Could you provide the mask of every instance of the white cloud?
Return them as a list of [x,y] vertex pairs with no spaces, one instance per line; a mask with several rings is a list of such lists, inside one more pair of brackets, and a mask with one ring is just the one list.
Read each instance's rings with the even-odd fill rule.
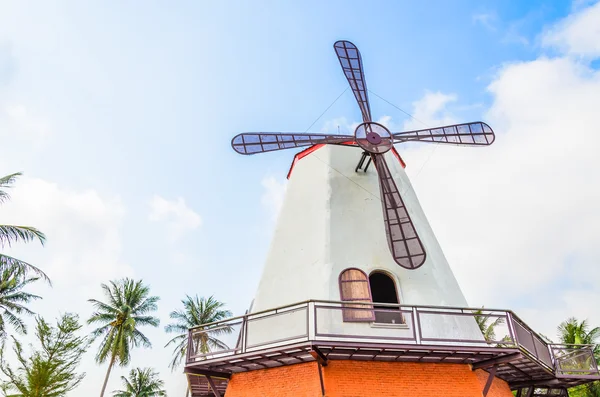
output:
[[[496,143],[488,148],[437,147],[436,153],[417,177],[418,165],[428,154],[427,147],[409,147],[402,151],[416,190],[457,277],[471,304],[513,308],[536,329],[553,337],[556,325],[570,315],[590,319],[592,324],[600,324],[600,314],[591,303],[598,300],[597,287],[600,283],[600,245],[596,242],[600,232],[600,186],[597,169],[600,140],[597,105],[600,101],[600,72],[569,56],[552,59],[541,57],[537,60],[504,65],[489,87],[494,100],[485,118],[497,132]],[[580,15],[578,20],[586,26],[588,18]],[[582,27],[572,26],[577,32]]]
[[454,94],[446,94],[439,92],[426,92],[422,99],[413,102],[413,109],[412,114],[413,118],[407,119],[404,125],[404,130],[411,130],[420,129],[442,125],[453,124],[455,120],[447,109],[448,104],[455,102],[458,97]]
[[97,285],[98,281],[131,274],[133,270],[121,259],[122,245],[120,232],[125,211],[119,197],[104,197],[94,190],[75,191],[62,187],[55,183],[37,178],[21,177],[11,192],[12,200],[0,207],[0,218],[3,223],[23,224],[37,227],[47,235],[48,241],[44,248],[32,243],[25,246],[20,243],[9,250],[16,256],[25,260],[30,260],[47,272],[56,285],[70,285],[76,283],[78,287],[89,284]]
[[478,23],[485,27],[487,29],[491,31],[495,31],[497,30],[495,24],[495,22],[497,18],[496,14],[491,12],[482,12],[484,13],[479,13],[472,15],[472,20],[474,23]]
[[595,57],[600,56],[600,2],[588,7],[580,9],[546,31],[542,36],[542,44],[547,47],[553,47],[558,49],[564,53],[571,55],[587,57]]
[[173,241],[180,239],[185,233],[196,229],[201,225],[202,221],[200,215],[186,205],[185,201],[181,196],[174,200],[170,201],[160,196],[155,195],[150,202],[150,212],[147,218],[153,222],[165,222],[167,225],[169,238]]
[[264,190],[261,199],[261,203],[270,214],[272,221],[276,219],[281,209],[287,185],[286,181],[278,181],[274,176],[266,176],[262,179],[261,184]]
[[[78,313],[83,323],[92,310],[86,299],[101,297],[100,284],[112,279],[135,276],[132,268],[125,259],[123,238],[126,212],[120,197],[103,194],[93,189],[72,189],[53,182],[38,178],[23,176],[16,183],[11,192],[12,199],[0,206],[0,223],[35,226],[47,235],[47,243],[42,247],[39,243],[15,244],[10,248],[4,248],[3,252],[34,264],[46,272],[53,282],[53,288],[49,288],[43,283],[39,282],[28,287],[28,291],[44,298],[31,304],[31,309],[50,321],[66,312]],[[92,348],[84,357],[80,370],[88,373],[84,382],[74,395],[88,395],[102,383],[104,367],[97,367],[94,362],[94,353]],[[31,334],[26,338],[20,338],[25,342],[32,341],[33,317],[24,317]],[[125,373],[120,368],[115,370],[115,379],[111,379],[111,386],[117,384],[118,376]],[[87,326],[83,332],[89,332],[92,328]]]
[[48,126],[31,115],[28,109],[22,104],[16,105],[8,105],[0,109],[0,136],[9,137],[19,139],[24,139],[35,144],[40,144],[48,136],[49,132]]

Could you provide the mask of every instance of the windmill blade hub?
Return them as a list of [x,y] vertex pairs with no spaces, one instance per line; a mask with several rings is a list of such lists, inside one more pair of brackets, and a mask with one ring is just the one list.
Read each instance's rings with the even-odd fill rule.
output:
[[382,141],[382,139],[380,135],[375,132],[371,132],[366,135],[366,137],[367,141],[372,144],[375,145],[379,145]]
[[393,144],[393,137],[389,130],[381,124],[374,122],[366,122],[359,124],[355,130],[355,139],[358,145],[366,151],[375,154],[382,154],[390,150]]

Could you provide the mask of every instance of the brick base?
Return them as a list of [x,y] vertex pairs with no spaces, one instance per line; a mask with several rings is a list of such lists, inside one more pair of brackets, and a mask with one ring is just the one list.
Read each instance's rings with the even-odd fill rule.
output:
[[[488,376],[487,372],[481,370],[471,371],[469,365],[463,364],[380,362],[341,360],[329,361],[329,366],[323,368],[323,374],[326,397],[388,396],[399,397],[481,397]],[[225,397],[249,397],[272,396],[315,397],[322,396],[317,363],[311,362],[269,369],[258,370],[232,375]],[[506,382],[495,378],[487,395],[487,397],[513,397]]]

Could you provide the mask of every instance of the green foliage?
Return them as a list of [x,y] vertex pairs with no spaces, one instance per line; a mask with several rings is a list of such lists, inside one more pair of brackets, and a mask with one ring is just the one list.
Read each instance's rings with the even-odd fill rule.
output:
[[574,387],[568,389],[568,393],[569,397],[600,397],[600,387],[599,382],[590,383],[581,385]]
[[[230,311],[224,309],[225,304],[216,300],[211,295],[208,299],[195,297],[186,296],[182,303],[185,309],[172,311],[169,317],[176,321],[164,327],[166,332],[179,334],[170,340],[165,347],[171,345],[175,345],[173,353],[173,359],[169,365],[172,370],[179,366],[186,355],[188,340],[188,329],[202,325],[225,319],[233,315]],[[217,338],[219,335],[232,333],[231,327],[225,327],[198,334],[195,345],[198,346],[201,353],[206,353],[214,349],[224,349],[228,347]]]
[[[5,225],[0,225],[0,249],[11,245],[16,242],[29,242],[37,240],[43,245],[46,239],[44,234],[35,228],[27,226]],[[38,268],[26,262],[4,254],[0,253],[0,269],[17,266],[24,273],[32,273],[50,283],[50,281],[46,274]],[[15,173],[0,178],[0,205],[10,199],[7,189],[11,188],[13,184],[21,173]]]
[[135,368],[130,371],[129,378],[121,377],[125,390],[117,390],[113,392],[113,397],[150,397],[167,396],[166,392],[163,388],[164,386],[164,382],[158,378],[158,374],[150,368]]
[[[561,323],[558,327],[559,338],[563,344],[594,344],[600,336],[600,327],[596,327],[591,330],[586,320],[579,322],[576,318],[572,317]],[[600,353],[599,346],[596,346],[594,352],[597,357],[600,357]]]
[[[591,329],[586,319],[581,322],[574,317],[570,317],[558,326],[558,335],[561,343],[567,344],[596,344],[600,336],[600,327],[596,327]],[[594,382],[569,389],[569,396],[574,397],[600,397],[600,382]],[[600,359],[600,347],[595,345],[594,350],[594,354],[597,360]]]
[[6,356],[4,343],[0,349],[0,369],[9,380],[1,386],[5,394],[11,397],[62,397],[79,385],[85,374],[76,372],[82,356],[88,348],[89,344],[85,337],[76,336],[81,327],[77,316],[73,314],[65,314],[58,321],[56,327],[52,327],[42,318],[36,318],[36,337],[40,346],[37,350],[32,347],[32,354],[27,357],[24,353],[22,344],[13,337],[13,350],[19,363],[15,369],[4,360]]
[[103,338],[96,356],[96,362],[102,363],[109,359],[109,366],[101,395],[103,395],[112,366],[116,363],[125,367],[130,361],[130,351],[132,347],[142,346],[151,347],[150,340],[139,330],[139,326],[149,326],[158,327],[159,319],[149,314],[156,311],[159,298],[155,296],[149,296],[150,291],[148,286],[143,285],[142,280],[136,282],[127,278],[117,281],[110,281],[109,285],[101,284],[107,303],[92,299],[88,300],[94,305],[96,310],[88,320],[88,324],[100,324],[99,328],[95,329],[92,333],[92,340],[102,336]]
[[101,364],[114,355],[116,362],[122,366],[126,366],[130,360],[130,348],[140,346],[151,347],[151,343],[144,334],[139,331],[138,327],[147,325],[155,327],[159,326],[159,319],[148,314],[157,310],[157,303],[159,298],[155,296],[149,297],[149,287],[142,284],[142,279],[136,282],[130,279],[124,279],[117,281],[110,281],[109,285],[103,284],[101,286],[107,299],[106,303],[93,299],[88,300],[94,305],[96,310],[88,320],[88,324],[102,324],[92,332],[93,341],[100,336],[104,336],[95,360]]
[[[482,309],[474,311],[475,319],[486,341],[490,342],[497,341],[496,337],[495,328],[500,325],[504,324],[505,320],[501,317],[496,317],[495,320],[491,321],[493,317],[483,314],[483,306]],[[506,340],[507,336],[502,339]]]
[[8,333],[6,327],[9,323],[19,334],[26,334],[27,330],[26,326],[20,316],[24,314],[32,316],[33,312],[23,305],[37,299],[41,299],[41,297],[22,291],[23,288],[29,284],[38,280],[38,277],[27,277],[25,272],[21,267],[14,265],[9,266],[0,267],[0,339],[4,339]]

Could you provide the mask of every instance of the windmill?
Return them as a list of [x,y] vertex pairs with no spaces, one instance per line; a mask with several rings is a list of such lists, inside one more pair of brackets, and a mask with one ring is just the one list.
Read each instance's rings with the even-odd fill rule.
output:
[[[348,41],[339,41],[333,46],[362,113],[362,122],[351,135],[291,133],[244,133],[232,138],[233,150],[245,155],[308,146],[294,157],[300,161],[287,187],[255,297],[245,315],[190,329],[185,371],[194,397],[220,396],[225,389],[227,397],[320,395],[325,396],[464,396],[513,397],[512,388],[519,396],[568,396],[565,388],[600,379],[591,346],[549,345],[511,311],[489,310],[484,316],[503,319],[508,339],[491,342],[484,337],[476,321],[482,314],[468,305],[406,173],[392,145],[416,141],[457,145],[486,146],[494,142],[494,133],[486,123],[477,122],[395,133],[372,119],[359,49]],[[199,352],[195,342],[212,334],[222,335],[223,330],[234,330],[231,348],[207,353]],[[574,371],[563,363],[573,360],[572,352],[577,350],[582,370]],[[385,228],[381,228],[380,213],[382,204]],[[377,172],[366,172],[372,162]]]
[[372,120],[367,87],[360,52],[354,44],[348,41],[337,41],[334,45],[335,52],[361,111],[363,122],[356,127],[353,135],[318,134],[306,133],[283,133],[249,132],[236,135],[232,140],[231,146],[236,152],[245,155],[295,148],[326,144],[359,147],[364,150],[356,170],[362,167],[368,157],[364,170],[366,172],[371,161],[375,164],[378,175],[383,214],[384,225],[390,251],[395,262],[406,269],[416,269],[423,265],[427,255],[425,247],[415,228],[403,199],[383,155],[392,149],[394,144],[410,142],[423,142],[454,145],[481,146],[491,145],[496,138],[490,126],[480,121],[404,132],[392,133],[383,125]]

